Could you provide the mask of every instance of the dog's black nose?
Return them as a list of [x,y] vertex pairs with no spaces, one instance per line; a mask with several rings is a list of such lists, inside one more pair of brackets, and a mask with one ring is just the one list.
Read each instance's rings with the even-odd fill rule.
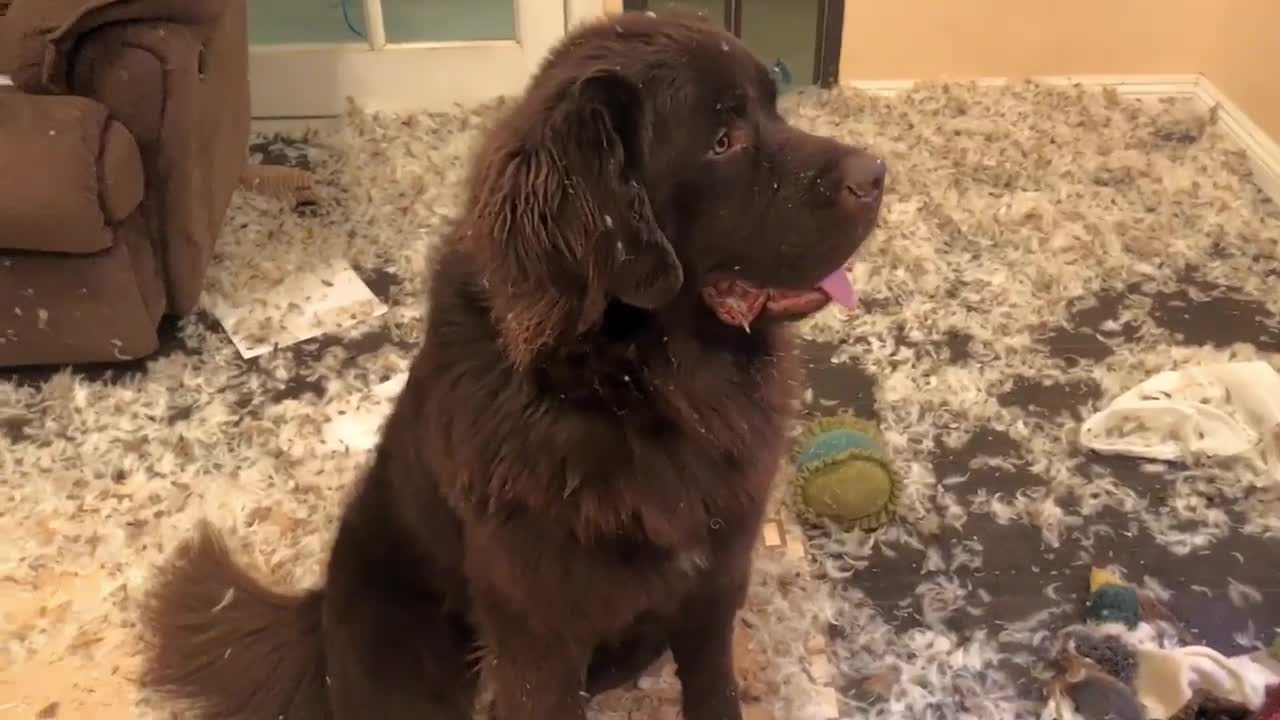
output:
[[887,173],[886,165],[882,159],[872,154],[863,152],[856,152],[849,155],[841,161],[840,170],[844,185],[844,200],[852,206],[877,203],[881,198]]

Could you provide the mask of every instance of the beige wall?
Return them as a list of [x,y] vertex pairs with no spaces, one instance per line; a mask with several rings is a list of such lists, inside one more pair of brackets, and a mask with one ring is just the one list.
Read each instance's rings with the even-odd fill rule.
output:
[[889,2],[846,0],[840,76],[843,80],[873,80],[1133,73],[1149,74],[1193,72],[1204,49],[1203,17],[1191,10],[1205,6],[1206,0],[1078,0],[1071,2],[1046,2],[1031,0],[895,0]]
[[1077,0],[1070,2],[1019,0],[846,0],[840,77],[844,81],[1036,76],[1041,75],[1107,75],[1203,73],[1274,138],[1280,138],[1280,0]]
[[[1280,141],[1280,0],[996,0],[846,0],[840,76],[844,81],[1069,75],[1204,74],[1274,139]],[[607,12],[621,12],[622,0],[603,0]]]
[[1210,45],[1200,71],[1237,105],[1274,140],[1280,142],[1280,0],[1218,0],[1222,5],[1215,23],[1205,25]]

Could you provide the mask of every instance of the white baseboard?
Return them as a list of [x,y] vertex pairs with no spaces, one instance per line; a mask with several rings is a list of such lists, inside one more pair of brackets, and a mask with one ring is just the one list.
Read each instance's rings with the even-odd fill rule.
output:
[[[1199,74],[1171,74],[1167,75],[1088,75],[1032,76],[1024,79],[1051,85],[1079,85],[1097,88],[1112,88],[1122,95],[1144,97],[1192,97],[1198,95]],[[892,95],[909,89],[920,81],[911,79],[896,80],[864,80],[852,81],[845,84],[878,95]],[[997,86],[1023,81],[1017,78],[994,77],[970,78],[939,78],[943,82],[971,82],[981,86]]]
[[[1192,98],[1202,103],[1206,110],[1216,109],[1218,123],[1245,150],[1251,162],[1256,182],[1267,195],[1280,205],[1280,145],[1252,121],[1245,112],[1201,74],[1177,74],[1172,75],[1096,75],[1031,77],[1026,79],[1053,85],[1077,85],[1096,88],[1111,88],[1122,96],[1152,99],[1174,97]],[[844,83],[876,95],[892,95],[909,89],[917,84],[916,80],[860,81]],[[964,81],[984,86],[997,86],[1019,81],[1014,78],[977,78]],[[942,81],[962,79],[942,78]]]
[[1252,166],[1256,182],[1273,201],[1280,205],[1280,144],[1259,127],[1244,111],[1224,94],[1209,79],[1198,75],[1197,96],[1208,108],[1216,108],[1218,121],[1222,128],[1240,144],[1248,156]]
[[251,131],[258,134],[269,135],[277,134],[296,137],[310,131],[329,133],[338,130],[341,126],[341,120],[337,117],[317,117],[313,118],[255,118],[251,120]]

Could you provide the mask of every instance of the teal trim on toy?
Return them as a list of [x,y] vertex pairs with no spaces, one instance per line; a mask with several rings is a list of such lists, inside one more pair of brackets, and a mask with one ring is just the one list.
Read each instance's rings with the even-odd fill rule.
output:
[[850,451],[865,451],[871,453],[881,453],[880,447],[876,440],[863,432],[849,429],[835,429],[822,433],[811,439],[808,445],[800,449],[796,458],[797,468],[808,469],[818,466],[824,459]]
[[1086,620],[1095,623],[1120,623],[1131,629],[1135,628],[1141,620],[1141,602],[1136,590],[1128,585],[1106,584],[1094,591],[1090,596],[1086,610]]
[[900,481],[887,452],[882,434],[871,422],[842,414],[809,422],[796,440],[793,455],[796,473],[793,487],[788,494],[789,504],[796,515],[805,520],[825,519],[847,529],[873,530],[884,526],[896,515]]

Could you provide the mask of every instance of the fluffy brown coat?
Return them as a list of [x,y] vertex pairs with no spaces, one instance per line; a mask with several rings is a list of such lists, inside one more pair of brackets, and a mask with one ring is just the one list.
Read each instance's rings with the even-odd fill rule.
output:
[[464,214],[433,267],[425,339],[366,476],[345,511],[323,587],[301,596],[273,593],[237,566],[207,526],[173,559],[149,600],[145,624],[154,643],[144,680],[149,687],[193,704],[198,718],[463,720],[477,708],[502,720],[583,719],[589,696],[632,679],[668,648],[676,659],[689,720],[738,720],[741,716],[732,664],[733,620],[745,597],[752,557],[798,388],[784,323],[826,302],[812,288],[847,259],[874,225],[883,174],[859,185],[880,162],[848,147],[792,129],[776,114],[774,85],[763,67],[732,37],[694,21],[634,15],[586,26],[566,38],[480,149]]

